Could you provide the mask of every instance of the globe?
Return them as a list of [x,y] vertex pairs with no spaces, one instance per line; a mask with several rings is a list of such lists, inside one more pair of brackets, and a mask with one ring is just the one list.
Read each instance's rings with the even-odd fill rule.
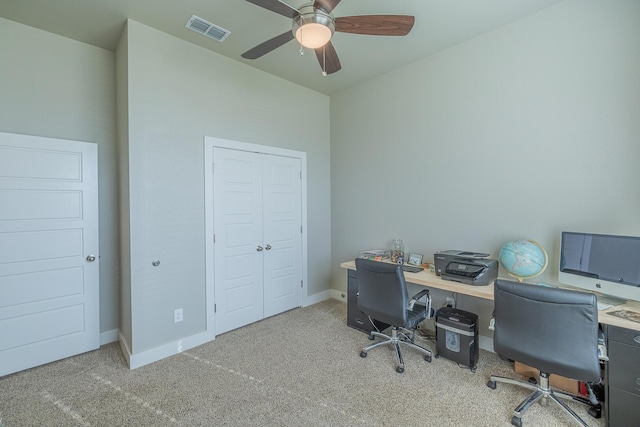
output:
[[529,279],[537,276],[544,272],[548,264],[548,255],[544,248],[537,242],[533,240],[514,240],[504,244],[500,250],[498,258],[500,263],[510,276],[517,278],[521,282],[526,279]]

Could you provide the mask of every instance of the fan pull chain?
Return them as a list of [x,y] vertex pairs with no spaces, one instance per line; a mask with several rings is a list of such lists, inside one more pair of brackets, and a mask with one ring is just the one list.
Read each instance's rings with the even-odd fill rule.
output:
[[[302,56],[304,55],[303,44],[302,44],[304,37],[304,31],[301,31],[300,36],[300,56]],[[304,17],[302,20],[302,24],[304,25]],[[2,427],[1,425],[0,427]]]
[[322,75],[326,77],[327,76],[326,67],[326,43],[323,47],[323,64]]

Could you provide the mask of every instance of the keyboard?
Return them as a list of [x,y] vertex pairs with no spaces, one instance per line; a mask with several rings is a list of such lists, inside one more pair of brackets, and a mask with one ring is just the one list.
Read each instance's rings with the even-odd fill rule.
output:
[[416,266],[403,265],[402,267],[403,271],[407,272],[416,273],[421,271],[425,269],[424,268]]
[[607,303],[605,303],[597,302],[597,307],[598,311],[603,311],[608,309],[612,307],[612,305]]

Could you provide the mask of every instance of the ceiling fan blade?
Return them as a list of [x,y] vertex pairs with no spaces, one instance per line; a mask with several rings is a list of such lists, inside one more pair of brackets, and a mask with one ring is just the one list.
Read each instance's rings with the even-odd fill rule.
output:
[[284,33],[264,42],[249,50],[242,54],[241,56],[246,59],[256,59],[270,52],[292,40],[294,36],[291,30],[289,30]]
[[335,31],[347,33],[369,35],[394,36],[405,36],[411,31],[415,20],[414,16],[406,15],[363,15],[361,16],[354,16],[340,17],[335,19]]
[[316,9],[320,8],[324,10],[328,13],[330,13],[340,2],[340,0],[315,0],[314,4],[314,8]]
[[315,49],[316,56],[322,69],[328,74],[335,73],[341,69],[341,65],[335,49],[330,41],[323,46],[319,48]]
[[274,12],[282,15],[289,18],[292,18],[298,15],[298,10],[281,1],[277,0],[247,0],[249,2]]

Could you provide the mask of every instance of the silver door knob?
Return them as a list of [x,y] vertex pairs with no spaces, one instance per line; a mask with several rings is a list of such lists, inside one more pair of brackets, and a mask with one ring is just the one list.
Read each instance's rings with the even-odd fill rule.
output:
[[89,262],[93,262],[97,259],[96,258],[94,255],[90,255],[86,257],[86,260]]
[[263,251],[263,247],[262,246],[258,246],[256,250],[259,251],[257,252]]
[[270,250],[272,248],[271,245],[267,244],[265,248],[266,250]]

